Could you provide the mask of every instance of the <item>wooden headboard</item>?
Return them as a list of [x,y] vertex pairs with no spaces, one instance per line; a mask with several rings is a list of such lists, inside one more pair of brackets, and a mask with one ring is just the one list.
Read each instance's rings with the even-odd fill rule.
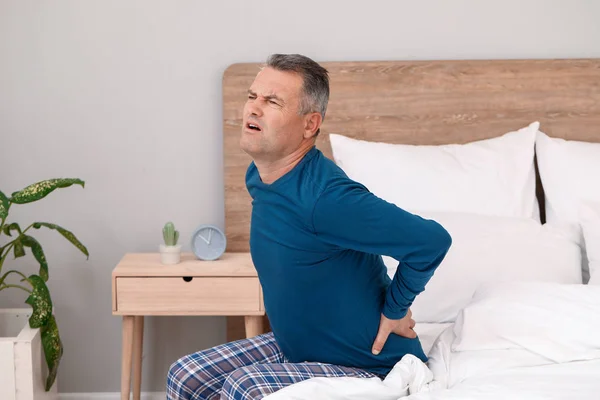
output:
[[[329,70],[331,92],[327,113],[317,143],[318,148],[331,158],[328,133],[333,132],[366,140],[413,144],[437,144],[462,143],[494,137],[523,127],[534,121],[540,121],[540,129],[551,136],[575,140],[600,142],[600,59],[566,59],[560,60],[429,61],[325,62],[319,63]],[[249,252],[249,228],[251,209],[251,199],[245,187],[245,172],[251,160],[239,147],[243,108],[247,91],[259,70],[260,63],[232,64],[223,74],[223,109],[225,209],[225,228],[228,242],[227,252]]]

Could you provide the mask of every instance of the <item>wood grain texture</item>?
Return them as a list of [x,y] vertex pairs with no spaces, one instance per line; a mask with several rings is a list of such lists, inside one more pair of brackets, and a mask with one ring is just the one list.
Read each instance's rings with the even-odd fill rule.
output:
[[[193,253],[182,253],[180,263],[173,265],[164,265],[160,263],[160,253],[127,253],[119,262],[112,272],[113,282],[116,277],[133,276],[137,276],[148,277],[152,276],[193,277],[256,277],[257,273],[253,265],[250,253],[224,253],[219,259],[212,261],[205,261],[196,259]],[[113,299],[113,310],[116,309],[116,300]],[[117,292],[113,284],[113,293]]]
[[[234,316],[226,317],[226,337],[227,342],[229,342],[245,338],[247,337],[247,332],[245,322],[245,317]],[[267,316],[263,314],[262,319],[262,333],[270,332],[271,328],[270,323]]]
[[245,330],[246,338],[254,337],[264,333],[263,318],[262,316],[245,316]]
[[143,347],[144,325],[144,316],[134,316],[134,326],[133,357],[133,384],[133,400],[141,400],[142,367],[143,361]]
[[[551,136],[574,140],[600,142],[600,59],[566,59],[560,60],[396,61],[358,62],[324,62],[320,64],[329,70],[331,95],[325,120],[316,145],[331,159],[331,151],[328,134],[333,132],[364,140],[423,145],[463,143],[495,137],[525,126],[534,121],[540,121],[542,131]],[[251,160],[239,147],[243,106],[246,99],[246,93],[259,69],[260,64],[242,63],[229,66],[223,75],[223,113],[225,208],[225,229],[228,240],[227,250],[231,252],[248,252],[251,199],[245,187],[245,172]]]
[[131,392],[131,378],[132,368],[133,346],[134,320],[134,316],[123,316],[122,327],[122,353],[121,376],[121,400],[129,400]]
[[187,282],[182,277],[118,277],[116,285],[117,289],[117,309],[113,314],[120,315],[186,315],[253,316],[264,316],[260,302],[260,285],[257,277],[196,277]]

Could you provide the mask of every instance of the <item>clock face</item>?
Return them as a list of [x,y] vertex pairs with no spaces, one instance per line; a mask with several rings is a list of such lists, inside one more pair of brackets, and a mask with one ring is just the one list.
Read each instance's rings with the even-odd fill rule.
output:
[[211,225],[203,225],[196,229],[196,230],[192,236],[192,241],[191,246],[194,253],[199,259],[206,260],[214,260],[220,257],[224,252],[226,248],[226,240],[225,236],[219,228]]

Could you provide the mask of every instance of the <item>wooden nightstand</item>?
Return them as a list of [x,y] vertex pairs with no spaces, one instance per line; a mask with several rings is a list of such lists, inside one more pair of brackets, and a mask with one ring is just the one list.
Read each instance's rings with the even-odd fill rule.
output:
[[220,259],[213,261],[203,261],[196,259],[192,253],[183,253],[179,264],[173,265],[160,264],[160,253],[137,253],[125,255],[112,272],[112,314],[122,316],[122,372],[121,399],[130,399],[131,371],[133,363],[133,388],[134,400],[140,400],[144,316],[245,316],[246,337],[251,337],[263,333],[263,321],[264,311],[261,287],[249,253],[225,253]]

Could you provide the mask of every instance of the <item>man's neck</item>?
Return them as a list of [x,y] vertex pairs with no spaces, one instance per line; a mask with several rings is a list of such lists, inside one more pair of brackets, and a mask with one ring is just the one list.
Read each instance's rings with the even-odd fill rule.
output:
[[255,160],[255,164],[258,170],[262,182],[266,184],[271,184],[283,176],[294,168],[310,150],[315,145],[311,142],[302,146],[292,153],[276,161],[265,161]]

